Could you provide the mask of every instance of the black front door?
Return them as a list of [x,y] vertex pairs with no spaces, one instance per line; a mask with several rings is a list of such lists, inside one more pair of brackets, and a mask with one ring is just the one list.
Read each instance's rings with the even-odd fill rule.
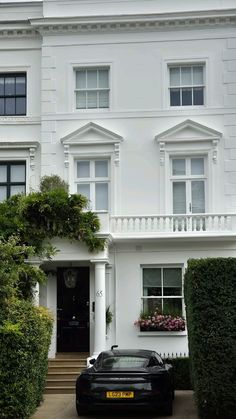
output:
[[57,276],[58,279],[57,284],[57,352],[89,352],[89,267],[79,267],[77,268],[59,268]]

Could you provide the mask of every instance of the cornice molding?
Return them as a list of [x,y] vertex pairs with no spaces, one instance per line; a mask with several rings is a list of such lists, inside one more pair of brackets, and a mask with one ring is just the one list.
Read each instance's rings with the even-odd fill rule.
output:
[[14,141],[16,142],[10,141],[0,141],[0,149],[35,149],[35,150],[39,147],[40,143],[36,141],[29,141],[31,142],[23,141]]
[[32,19],[31,24],[39,33],[48,35],[58,33],[73,33],[100,32],[129,31],[146,30],[152,31],[169,29],[167,30],[174,30],[192,28],[227,26],[234,26],[236,22],[236,9],[224,10],[204,12],[159,14],[139,15],[106,16],[84,17],[72,17],[52,18]]
[[75,34],[79,33],[116,32],[132,32],[139,31],[176,30],[207,27],[234,27],[236,23],[236,7],[235,9],[217,10],[190,12],[155,14],[96,16],[73,17],[41,18],[34,18],[17,22],[11,21],[0,22],[0,38],[22,38],[37,37],[40,35],[48,35],[68,33]]
[[39,37],[39,33],[37,29],[28,25],[24,23],[16,25],[14,25],[11,21],[8,25],[7,23],[1,24],[0,22],[0,38],[32,38]]

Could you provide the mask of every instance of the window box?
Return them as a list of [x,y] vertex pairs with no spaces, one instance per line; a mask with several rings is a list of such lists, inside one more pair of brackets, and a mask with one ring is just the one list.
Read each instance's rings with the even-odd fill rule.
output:
[[185,330],[185,321],[183,317],[179,316],[165,315],[155,312],[149,316],[141,317],[134,323],[135,325],[136,326],[140,328],[140,332],[180,332]]

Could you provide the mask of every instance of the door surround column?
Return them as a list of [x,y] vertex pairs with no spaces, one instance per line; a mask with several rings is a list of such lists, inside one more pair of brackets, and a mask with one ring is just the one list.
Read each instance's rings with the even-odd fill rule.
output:
[[[33,303],[35,306],[39,306],[40,290],[39,283],[37,282],[33,288],[32,290],[33,296]],[[32,266],[37,269],[39,269],[42,262],[40,259],[34,258],[36,259],[30,258],[29,259],[25,261],[30,264]]]
[[107,261],[101,260],[92,260],[91,262],[95,264],[95,312],[94,335],[94,347],[93,356],[97,356],[100,352],[106,350],[106,313],[105,278],[105,266],[107,263]]

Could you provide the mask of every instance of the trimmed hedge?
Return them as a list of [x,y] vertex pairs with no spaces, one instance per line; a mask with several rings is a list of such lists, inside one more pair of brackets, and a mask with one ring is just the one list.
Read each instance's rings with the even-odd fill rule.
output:
[[183,358],[176,358],[170,359],[170,363],[173,365],[174,373],[174,385],[176,390],[192,390],[192,386],[190,374],[190,359],[187,357]]
[[193,387],[200,417],[207,419],[232,419],[236,417],[236,298],[236,258],[209,258],[197,260],[189,260],[185,278],[185,298],[188,328],[190,357]]
[[41,401],[46,379],[48,364],[48,351],[51,339],[52,325],[52,319],[48,312],[43,307],[34,307],[30,302],[21,300],[11,303],[11,309],[8,318],[4,320],[0,326],[0,418],[13,419],[27,419],[32,415]]

